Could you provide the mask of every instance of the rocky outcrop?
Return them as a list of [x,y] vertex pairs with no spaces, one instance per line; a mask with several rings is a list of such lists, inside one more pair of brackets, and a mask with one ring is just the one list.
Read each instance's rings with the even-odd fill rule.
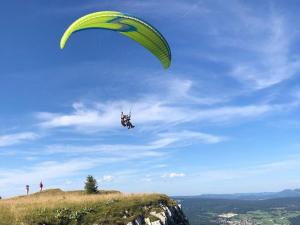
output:
[[136,220],[129,223],[126,225],[140,225],[144,224],[149,225],[189,225],[189,223],[187,219],[182,210],[180,205],[172,206],[167,206],[161,205],[161,210],[150,211],[148,216],[142,217],[142,216],[137,218]]

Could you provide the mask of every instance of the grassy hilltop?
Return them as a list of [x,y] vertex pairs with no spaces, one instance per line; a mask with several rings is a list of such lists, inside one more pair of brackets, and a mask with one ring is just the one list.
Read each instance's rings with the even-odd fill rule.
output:
[[4,200],[0,200],[0,225],[88,225],[92,224],[119,225],[126,224],[134,220],[140,216],[147,216],[151,218],[150,211],[161,211],[161,203],[168,206],[172,206],[176,203],[166,196],[159,194],[124,194],[114,191],[102,191],[97,194],[89,195],[82,191],[65,192],[59,189],[53,189],[26,196],[22,196]]

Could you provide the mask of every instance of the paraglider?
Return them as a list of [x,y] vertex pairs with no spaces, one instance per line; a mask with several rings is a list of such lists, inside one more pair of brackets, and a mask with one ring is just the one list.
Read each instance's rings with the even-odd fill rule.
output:
[[135,127],[131,122],[130,119],[131,121],[131,112],[129,115],[125,115],[122,111],[121,113],[121,123],[123,127],[128,127],[126,128],[131,129]]
[[[63,49],[70,37],[74,32],[82,31],[88,29],[104,29],[114,31],[128,37],[141,45],[152,53],[161,63],[165,69],[169,68],[171,63],[171,51],[168,43],[161,33],[158,30],[148,23],[142,20],[132,16],[115,11],[101,11],[86,15],[78,19],[70,25],[68,29],[64,33],[61,39],[60,44],[60,48]],[[131,115],[124,115],[122,111],[121,116],[121,122],[122,126],[131,129],[135,127],[131,122]]]
[[148,23],[137,18],[120,12],[114,11],[102,11],[89,14],[80,18],[71,24],[67,30],[66,30],[61,39],[60,44],[61,49],[65,48],[66,43],[71,35],[75,32],[81,31],[87,29],[105,29],[115,31],[121,34],[130,38],[138,43],[150,51],[154,55],[158,58],[165,69],[169,68],[171,63],[171,51],[167,41],[160,32]]

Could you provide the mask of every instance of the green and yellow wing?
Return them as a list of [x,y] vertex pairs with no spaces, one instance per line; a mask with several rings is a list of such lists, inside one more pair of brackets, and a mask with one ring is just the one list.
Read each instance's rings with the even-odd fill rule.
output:
[[128,37],[135,41],[146,48],[154,55],[159,59],[165,69],[169,68],[171,61],[171,51],[168,43],[161,33],[156,29],[148,23],[139,19],[135,17],[124,14],[120,12],[112,11],[103,11],[99,12],[93,13],[87,15],[80,18],[70,25],[70,26],[65,32],[61,39],[60,45],[61,49],[63,49],[70,36],[75,32],[80,31],[87,29],[106,29],[119,32],[119,33]]

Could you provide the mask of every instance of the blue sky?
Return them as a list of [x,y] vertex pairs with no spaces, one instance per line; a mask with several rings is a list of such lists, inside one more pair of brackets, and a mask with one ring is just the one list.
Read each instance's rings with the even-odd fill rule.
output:
[[[86,176],[90,173],[97,178],[100,188],[120,190],[126,192],[162,192],[171,195],[189,195],[205,193],[221,193],[275,191],[287,188],[299,188],[300,155],[299,151],[300,111],[300,56],[298,23],[300,4],[296,1],[228,1],[225,5],[223,1],[139,0],[39,1],[2,1],[0,48],[0,104],[0,195],[5,197],[24,193],[26,183],[35,192],[41,179],[47,188],[57,187],[66,190],[81,189]],[[60,37],[71,22],[85,14],[103,10],[117,10],[140,17],[155,26],[167,39],[172,50],[173,60],[170,70],[164,70],[157,59],[136,43],[111,31],[91,30],[74,34],[62,52],[59,47]],[[131,110],[136,128],[129,131],[120,127],[119,112]]]

